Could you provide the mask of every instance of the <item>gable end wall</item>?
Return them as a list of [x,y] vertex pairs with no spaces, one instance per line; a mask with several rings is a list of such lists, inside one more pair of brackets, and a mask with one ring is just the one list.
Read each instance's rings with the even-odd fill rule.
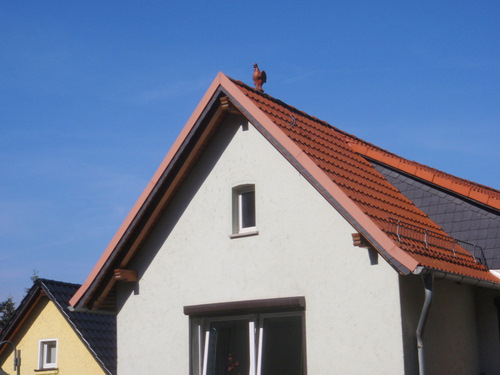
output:
[[[306,301],[306,331],[308,372],[312,374],[333,372],[355,374],[375,373],[400,374],[404,372],[398,274],[380,257],[377,262],[365,249],[353,247],[351,234],[354,230],[278,151],[251,125],[244,131],[242,125],[247,123],[243,117],[229,116],[221,126],[134,260],[130,268],[138,270],[139,282],[131,285],[123,284],[118,287],[118,373],[122,375],[140,373],[159,374],[168,369],[168,373],[189,374],[189,318],[183,314],[183,306],[244,300],[304,296]],[[231,187],[247,183],[255,184],[258,236],[231,239]]]

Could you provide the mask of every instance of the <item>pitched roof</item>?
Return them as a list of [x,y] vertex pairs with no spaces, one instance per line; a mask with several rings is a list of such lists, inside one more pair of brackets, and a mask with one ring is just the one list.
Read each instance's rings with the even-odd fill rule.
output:
[[69,300],[80,287],[82,285],[44,279],[39,278],[35,281],[32,287],[21,302],[14,315],[0,335],[0,341],[14,336],[41,297],[46,296],[52,301],[103,369],[105,371],[110,374],[116,374],[116,316],[108,314],[77,312],[69,309]]
[[[483,199],[483,203],[496,203],[495,197],[500,197],[500,192],[458,178],[402,158],[376,147],[330,125],[295,109],[275,99],[260,93],[239,82],[235,82],[247,96],[253,100],[258,106],[277,125],[322,169],[369,218],[403,250],[417,260],[420,266],[459,275],[497,282],[500,281],[488,272],[487,268],[476,259],[465,249],[466,245],[455,241],[447,233],[386,179],[364,156],[370,154],[369,150],[376,150],[385,157],[380,157],[381,162],[391,159],[393,166],[412,165],[415,174],[419,171],[434,172],[433,179],[443,185],[459,189],[467,185],[469,196],[479,190],[490,193],[494,198]],[[363,146],[364,154],[359,152]],[[424,237],[427,232],[427,244]],[[413,171],[407,168],[408,174]]]
[[125,267],[173,194],[183,177],[194,163],[216,127],[227,111],[236,110],[242,113],[274,146],[354,227],[401,274],[417,272],[423,268],[486,285],[499,285],[500,279],[492,275],[476,254],[476,247],[469,248],[470,244],[455,240],[411,200],[399,191],[374,165],[374,161],[437,184],[453,189],[458,194],[467,194],[467,199],[476,199],[496,211],[500,192],[444,173],[405,159],[383,150],[280,101],[219,73],[153,178],[82,287],[70,301],[73,306],[95,308],[113,308],[114,279],[112,269]]

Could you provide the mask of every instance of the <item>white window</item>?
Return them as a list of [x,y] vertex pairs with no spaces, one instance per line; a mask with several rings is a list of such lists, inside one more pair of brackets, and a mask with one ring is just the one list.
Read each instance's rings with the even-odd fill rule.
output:
[[45,340],[39,340],[39,369],[52,369],[57,368],[57,349],[58,339],[47,339]]
[[269,305],[260,307],[263,312],[258,312],[259,307],[247,309],[250,313],[219,316],[214,316],[212,311],[205,317],[191,317],[191,373],[195,375],[273,375],[277,374],[298,375],[305,375],[305,368],[304,311],[285,306],[291,311],[285,311],[281,308],[276,308],[277,312],[267,312],[273,309]]
[[233,188],[233,235],[242,234],[257,234],[256,223],[256,214],[255,191],[255,185],[251,184],[243,185]]

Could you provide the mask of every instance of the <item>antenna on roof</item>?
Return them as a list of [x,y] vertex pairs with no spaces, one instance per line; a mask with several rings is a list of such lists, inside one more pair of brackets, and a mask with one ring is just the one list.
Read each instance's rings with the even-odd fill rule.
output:
[[261,91],[259,92],[264,92],[262,85],[267,82],[267,77],[265,71],[260,71],[257,62],[256,64],[255,62],[254,67],[253,79],[256,90]]

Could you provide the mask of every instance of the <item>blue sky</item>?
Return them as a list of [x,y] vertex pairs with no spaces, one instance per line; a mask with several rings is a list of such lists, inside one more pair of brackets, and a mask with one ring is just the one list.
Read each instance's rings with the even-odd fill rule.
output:
[[355,135],[395,153],[470,180],[500,189],[500,147],[500,1],[293,1],[281,2],[239,1],[22,1],[0,1],[0,301],[10,295],[19,303],[35,269],[44,278],[82,283],[148,182],[206,90],[219,71],[250,84],[254,61],[269,74],[265,92]]

